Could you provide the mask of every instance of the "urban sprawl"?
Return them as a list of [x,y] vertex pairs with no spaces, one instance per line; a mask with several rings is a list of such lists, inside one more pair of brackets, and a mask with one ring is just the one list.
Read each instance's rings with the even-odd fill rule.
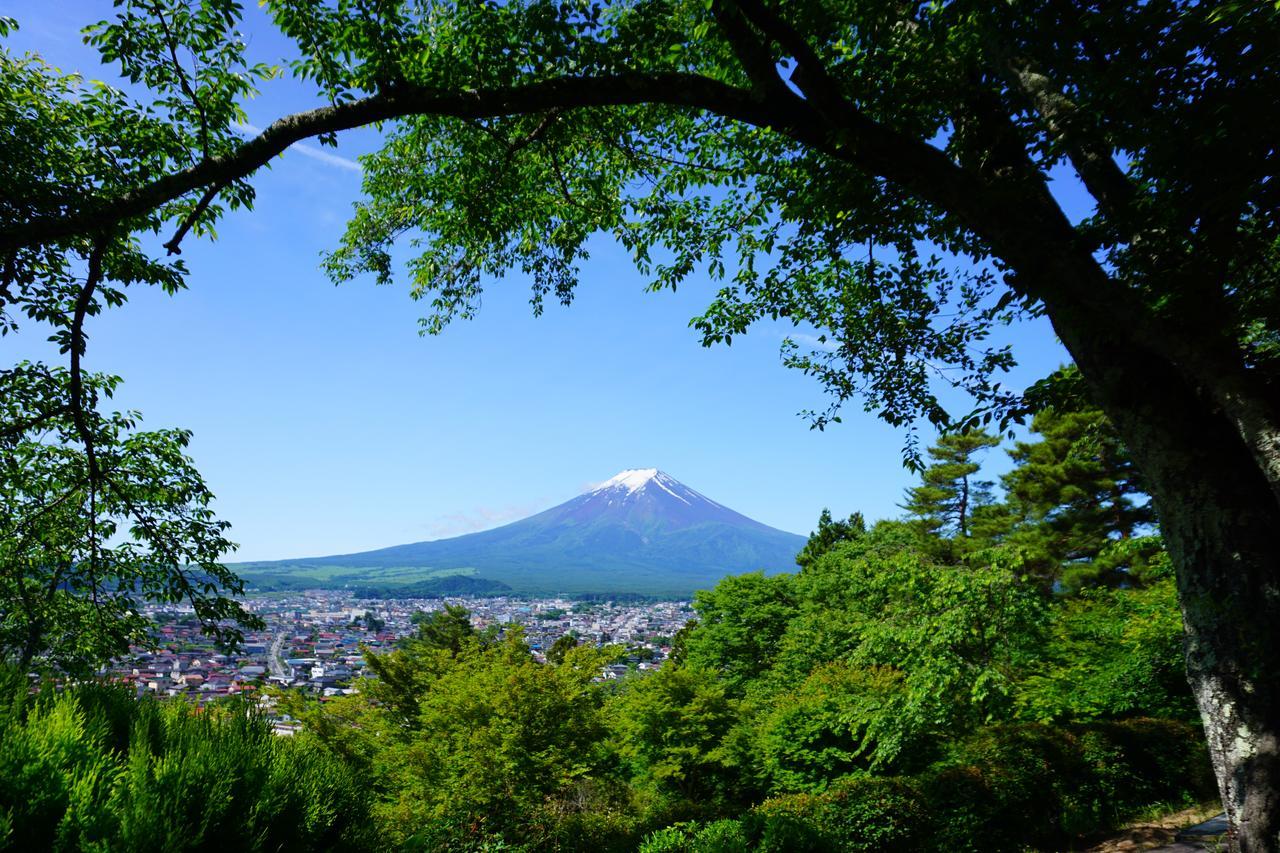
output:
[[[495,627],[503,632],[519,624],[534,656],[540,660],[558,638],[570,633],[581,642],[596,645],[617,644],[627,649],[627,655],[601,672],[600,679],[624,678],[631,671],[658,667],[670,652],[671,639],[693,616],[688,601],[629,603],[575,601],[570,599],[473,598],[384,600],[359,599],[341,590],[317,590],[249,598],[244,605],[265,620],[265,630],[246,632],[244,642],[232,655],[222,654],[201,631],[190,607],[167,606],[151,608],[149,614],[157,625],[153,648],[138,648],[106,669],[104,676],[133,686],[137,694],[182,696],[199,703],[231,695],[253,695],[269,684],[312,692],[324,698],[358,691],[357,680],[365,676],[366,652],[386,652],[415,631],[414,614],[441,610],[446,603],[465,606],[477,631]],[[275,719],[276,732],[288,735],[294,728],[291,719]]]

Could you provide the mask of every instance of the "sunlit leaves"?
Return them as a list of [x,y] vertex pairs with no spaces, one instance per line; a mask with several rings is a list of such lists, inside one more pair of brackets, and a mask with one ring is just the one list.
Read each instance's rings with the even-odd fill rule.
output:
[[580,647],[569,649],[559,665],[540,664],[533,658],[519,629],[512,626],[501,640],[483,643],[477,636],[464,637],[453,649],[415,639],[399,650],[369,658],[379,677],[362,683],[361,692],[320,709],[303,710],[304,718],[331,748],[363,764],[371,785],[383,795],[376,811],[396,842],[414,841],[431,849],[443,849],[452,839],[503,839],[525,843],[549,836],[573,809],[574,799],[589,796],[590,787],[606,775],[604,693],[593,681],[617,650]]
[[228,596],[244,592],[240,580],[219,561],[235,547],[225,537],[229,525],[215,516],[210,507],[213,497],[186,454],[191,434],[180,430],[141,431],[136,413],[98,414],[97,407],[119,383],[114,377],[86,376],[86,416],[95,451],[96,481],[68,400],[68,371],[25,362],[0,374],[0,659],[55,666],[81,672],[127,651],[129,645],[152,642],[142,607],[148,602],[189,603],[204,631],[226,646],[239,641],[241,627],[260,623]]

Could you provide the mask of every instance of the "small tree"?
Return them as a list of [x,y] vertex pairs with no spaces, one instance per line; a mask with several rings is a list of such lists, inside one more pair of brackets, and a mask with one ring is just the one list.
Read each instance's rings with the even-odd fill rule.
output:
[[829,508],[824,508],[820,516],[817,530],[811,533],[807,543],[796,558],[796,562],[802,569],[806,567],[839,543],[854,540],[866,534],[866,524],[861,512],[853,512],[847,520],[833,521]]
[[722,675],[733,694],[738,695],[750,681],[769,668],[788,623],[797,613],[794,575],[767,576],[757,572],[723,578],[713,589],[698,591],[693,602],[699,618],[696,630],[684,631],[683,663]]
[[696,667],[665,666],[653,673],[629,683],[626,688],[607,708],[619,752],[638,785],[675,793],[691,802],[717,802],[744,792],[736,789],[732,755],[724,741],[738,718],[736,705],[715,673]]
[[465,606],[446,603],[442,609],[428,612],[419,611],[413,614],[411,621],[418,629],[411,641],[432,648],[448,651],[457,655],[469,640],[476,636],[471,620],[469,611]]
[[568,652],[579,645],[579,639],[575,632],[567,632],[556,639],[546,651],[546,659],[548,663],[559,665],[563,663]]
[[[130,644],[150,644],[150,621],[141,613],[144,602],[188,602],[203,630],[226,648],[242,640],[241,628],[263,626],[260,619],[244,610],[231,596],[243,594],[242,582],[218,561],[236,547],[224,537],[229,524],[216,518],[210,507],[213,497],[185,452],[191,434],[181,430],[139,431],[137,413],[98,414],[93,404],[80,413],[53,404],[75,379],[65,370],[27,363],[0,374],[0,421],[10,427],[0,434],[0,658],[26,668],[38,662],[79,674],[128,651]],[[93,400],[110,394],[118,382],[112,377],[85,375],[77,392]]]
[[570,819],[594,785],[607,783],[606,754],[597,747],[606,736],[602,691],[594,682],[604,665],[616,658],[616,650],[581,647],[567,650],[560,665],[543,665],[532,657],[521,629],[516,626],[497,642],[483,643],[473,636],[462,640],[457,652],[421,641],[368,659],[379,679],[363,682],[361,692],[324,705],[298,709],[309,730],[337,752],[358,763],[384,795],[376,810],[390,832],[392,845],[432,850],[472,850],[499,841],[556,849],[557,824]]
[[928,456],[934,461],[921,472],[922,485],[908,489],[906,504],[902,507],[918,521],[926,534],[968,537],[974,510],[991,503],[991,482],[974,479],[981,466],[974,458],[980,451],[999,445],[999,439],[981,431],[969,431],[943,435],[936,445],[928,449]]

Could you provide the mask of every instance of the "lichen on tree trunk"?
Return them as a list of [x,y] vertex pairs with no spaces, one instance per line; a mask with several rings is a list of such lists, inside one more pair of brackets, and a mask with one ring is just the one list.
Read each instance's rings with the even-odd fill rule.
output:
[[[1177,567],[1186,638],[1188,678],[1199,705],[1218,783],[1232,829],[1231,848],[1248,853],[1280,850],[1280,680],[1280,594],[1276,579],[1280,561],[1280,520],[1265,501],[1253,508],[1206,505],[1191,496],[1162,512],[1162,530]],[[1222,479],[1220,470],[1211,479]]]
[[1123,343],[1063,335],[1150,486],[1163,535],[1175,568],[1184,623],[1188,679],[1199,706],[1218,785],[1231,826],[1228,846],[1241,853],[1280,852],[1280,509],[1267,475],[1239,431],[1201,389],[1190,388],[1172,367]]

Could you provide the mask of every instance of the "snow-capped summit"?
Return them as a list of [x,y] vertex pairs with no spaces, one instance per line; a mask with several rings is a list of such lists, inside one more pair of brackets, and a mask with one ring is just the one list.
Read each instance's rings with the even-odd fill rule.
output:
[[638,542],[649,542],[654,536],[682,529],[712,524],[720,524],[762,531],[773,529],[740,514],[694,490],[657,468],[626,469],[592,489],[571,500],[528,519],[580,529],[585,525],[606,526],[638,536]]
[[643,487],[649,482],[660,477],[670,480],[672,478],[655,468],[644,468],[642,469],[627,469],[598,485],[590,491],[597,492],[614,488],[624,488],[629,492],[633,492]]
[[599,495],[627,497],[645,493],[649,489],[660,491],[690,506],[700,502],[724,509],[722,506],[681,483],[666,473],[656,468],[628,469],[623,471],[591,490],[587,495]]

